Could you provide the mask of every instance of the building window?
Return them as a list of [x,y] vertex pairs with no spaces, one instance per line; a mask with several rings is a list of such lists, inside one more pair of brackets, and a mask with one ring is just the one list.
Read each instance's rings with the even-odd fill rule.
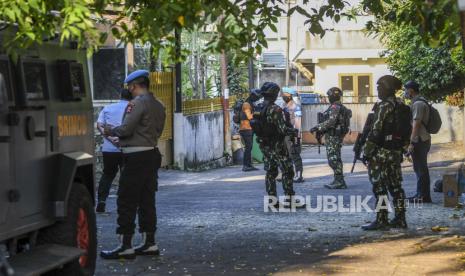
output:
[[339,74],[339,84],[344,94],[345,99],[352,102],[357,102],[361,103],[372,102],[373,95],[372,82],[372,74],[368,73],[363,74]]

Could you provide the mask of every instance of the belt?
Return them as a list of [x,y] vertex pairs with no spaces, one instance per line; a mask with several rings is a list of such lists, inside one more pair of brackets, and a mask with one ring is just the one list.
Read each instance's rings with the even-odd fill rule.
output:
[[128,153],[132,153],[146,151],[153,150],[156,148],[154,147],[146,147],[143,146],[139,147],[123,147],[122,146],[121,151],[126,154]]

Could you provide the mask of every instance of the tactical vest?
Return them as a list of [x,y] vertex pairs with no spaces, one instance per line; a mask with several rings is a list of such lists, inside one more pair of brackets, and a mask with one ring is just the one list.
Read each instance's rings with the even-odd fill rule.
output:
[[410,137],[412,129],[411,123],[412,117],[410,109],[408,106],[396,100],[395,103],[387,101],[392,107],[393,105],[393,110],[386,117],[386,122],[384,122],[382,132],[379,143],[381,147],[391,150],[399,150],[406,146],[410,140]]
[[[352,116],[352,111],[340,103],[336,104],[340,107],[339,112],[338,110],[337,120],[334,128],[329,129],[327,132],[330,136],[339,136],[343,137],[344,136],[349,132],[350,128],[350,120]],[[323,113],[323,121],[327,121],[328,120],[330,116],[331,106]]]
[[276,127],[273,123],[268,122],[267,117],[269,109],[273,107],[274,104],[265,105],[260,112],[255,112],[253,117],[254,117],[251,121],[251,126],[254,132],[262,141],[267,142],[277,141],[283,139],[282,135],[281,135],[276,131]]

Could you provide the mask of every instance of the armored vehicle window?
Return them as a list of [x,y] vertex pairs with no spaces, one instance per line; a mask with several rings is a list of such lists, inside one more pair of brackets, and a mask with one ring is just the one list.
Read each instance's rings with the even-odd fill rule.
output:
[[0,107],[2,107],[7,102],[6,97],[6,90],[4,78],[2,73],[0,73]]
[[73,95],[78,98],[83,97],[84,97],[86,93],[85,92],[83,74],[83,69],[81,65],[79,64],[73,64],[71,67],[71,82],[73,91]]
[[33,100],[38,99],[44,99],[47,94],[47,86],[46,71],[45,64],[32,62],[24,62],[23,65],[23,70],[24,76],[23,74],[25,84],[27,99]]
[[8,57],[1,56],[0,59],[0,74],[2,74],[5,83],[4,84],[6,89],[7,95],[9,100],[13,100],[13,82],[12,84],[13,77],[12,73],[11,64],[8,58]]
[[59,81],[58,84],[63,101],[71,101],[78,100],[85,97],[86,93],[84,83],[84,77],[83,68],[82,64],[78,63],[74,61],[64,60],[58,60],[57,62],[59,78],[57,80]]

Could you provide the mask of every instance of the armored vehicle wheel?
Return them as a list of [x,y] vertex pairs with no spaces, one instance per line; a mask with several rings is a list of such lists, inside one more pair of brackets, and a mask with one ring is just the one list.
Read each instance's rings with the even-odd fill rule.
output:
[[56,271],[51,272],[52,275],[93,275],[96,267],[96,251],[97,247],[96,226],[96,218],[93,208],[92,199],[88,191],[85,186],[79,183],[74,183],[70,195],[68,203],[67,216],[65,220],[58,222],[54,225],[40,231],[38,238],[38,244],[51,243],[77,247],[86,252],[78,259],[68,264]]

